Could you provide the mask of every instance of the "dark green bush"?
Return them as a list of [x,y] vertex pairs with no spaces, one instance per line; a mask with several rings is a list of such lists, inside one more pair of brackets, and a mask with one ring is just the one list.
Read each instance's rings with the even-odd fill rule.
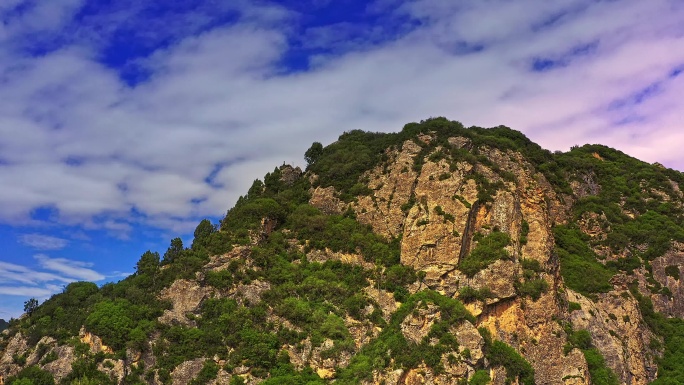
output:
[[675,279],[675,280],[679,280],[680,276],[680,271],[679,266],[671,265],[667,266],[666,265],[665,271],[666,275],[671,277]]
[[23,369],[15,376],[11,376],[6,380],[5,384],[10,385],[15,385],[19,384],[24,385],[56,385],[53,376],[48,372],[41,369],[37,366],[30,366]]
[[561,264],[561,273],[567,286],[576,291],[584,295],[591,296],[596,293],[606,292],[612,289],[610,282],[613,274],[610,270],[596,260],[596,257],[592,250],[588,247],[580,231],[566,226],[556,226],[554,229],[554,235],[556,242],[556,253],[559,255]]
[[502,259],[508,259],[510,256],[504,247],[510,244],[510,237],[506,233],[495,231],[479,240],[476,247],[460,263],[459,268],[466,276],[471,277],[497,260]]

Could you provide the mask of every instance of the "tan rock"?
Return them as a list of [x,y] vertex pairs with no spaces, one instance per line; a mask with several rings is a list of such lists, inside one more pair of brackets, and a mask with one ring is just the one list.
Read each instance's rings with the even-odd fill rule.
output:
[[186,361],[177,366],[171,373],[172,385],[186,385],[200,372],[203,367],[206,358],[200,358],[192,360]]
[[14,363],[14,357],[26,354],[28,347],[26,340],[21,333],[16,333],[15,335],[9,338],[7,345],[1,353],[0,360],[0,378],[6,378],[14,375],[20,371],[21,367]]
[[327,214],[338,214],[343,212],[346,208],[346,204],[336,197],[336,193],[334,187],[330,186],[325,188],[321,187],[317,187],[311,191],[311,197],[309,203],[323,212]]
[[159,322],[170,325],[174,324],[187,325],[194,325],[194,321],[188,319],[187,314],[196,312],[203,300],[210,297],[213,291],[211,288],[200,286],[198,282],[184,279],[174,281],[169,288],[162,290],[161,295],[161,299],[171,301],[173,307],[169,310],[165,310],[163,314],[158,318]]
[[656,338],[642,320],[637,301],[626,292],[619,292],[615,291],[598,295],[598,301],[594,302],[575,292],[568,290],[568,300],[581,304],[581,310],[571,312],[571,321],[575,330],[584,329],[591,333],[593,345],[598,349],[605,358],[607,366],[611,368],[622,382],[629,385],[637,385],[646,384],[654,380],[657,372],[657,365],[654,361],[655,353],[648,347],[651,340]]
[[[664,286],[668,288],[672,296],[661,294],[657,295],[649,293],[653,301],[656,310],[670,316],[684,318],[684,244],[678,242],[674,242],[673,247],[661,257],[656,258],[651,263],[654,278]],[[679,279],[668,275],[665,270],[669,267],[673,266],[679,271]]]
[[113,354],[113,350],[109,347],[104,344],[101,338],[85,330],[85,327],[82,327],[79,333],[80,341],[85,344],[89,345],[91,354],[96,354],[100,352],[107,354]]

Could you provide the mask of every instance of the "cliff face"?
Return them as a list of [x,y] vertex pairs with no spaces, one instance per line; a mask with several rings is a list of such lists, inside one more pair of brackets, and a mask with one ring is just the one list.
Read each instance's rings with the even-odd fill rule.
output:
[[[195,240],[192,249],[170,248],[160,265],[138,271],[120,292],[131,293],[139,286],[158,293],[152,303],[103,288],[78,325],[80,346],[53,332],[34,343],[40,324],[30,317],[4,333],[0,350],[0,379],[21,378],[27,367],[38,366],[58,380],[73,381],[72,368],[89,361],[111,383],[185,384],[294,383],[476,384],[647,384],[659,377],[658,360],[669,345],[649,308],[668,317],[684,317],[684,288],[681,284],[684,243],[679,243],[682,217],[681,173],[660,171],[638,162],[642,180],[605,180],[626,162],[612,150],[601,148],[576,149],[566,155],[544,152],[519,134],[505,128],[467,130],[453,122],[435,120],[408,127],[385,143],[382,135],[351,132],[318,154],[306,152],[313,162],[306,173],[285,165],[256,183],[227,215],[219,231]],[[118,317],[118,307],[130,306],[128,331],[143,337],[122,340],[100,327],[99,311]],[[668,228],[673,233],[657,237],[637,231],[643,225]],[[644,170],[652,170],[665,184],[650,186]],[[635,198],[626,194],[634,184],[648,192]],[[96,303],[112,297],[109,307]],[[612,191],[622,182],[626,188]]]

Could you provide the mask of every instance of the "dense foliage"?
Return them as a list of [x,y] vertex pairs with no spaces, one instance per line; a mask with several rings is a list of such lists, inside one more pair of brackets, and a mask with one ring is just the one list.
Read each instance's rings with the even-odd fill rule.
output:
[[[444,370],[441,360],[442,353],[457,352],[458,344],[454,336],[447,331],[452,325],[456,325],[465,320],[475,322],[474,318],[459,301],[441,295],[433,291],[421,291],[409,297],[393,315],[388,325],[384,327],[380,335],[353,357],[348,367],[341,370],[337,380],[342,384],[355,384],[364,379],[371,379],[374,370],[381,370],[390,366],[390,362],[397,368],[414,368],[423,362],[437,374]],[[419,308],[426,308],[430,303],[440,310],[440,320],[432,325],[429,333],[418,344],[405,338],[401,330],[401,324],[408,316],[420,314],[415,310]],[[430,342],[436,339],[437,343]]]
[[459,268],[466,276],[471,277],[497,260],[511,258],[505,247],[509,245],[511,241],[508,234],[499,231],[495,231],[487,235],[483,235],[479,233],[474,236],[474,241],[478,242],[475,248],[460,262]]
[[493,340],[489,331],[485,328],[478,329],[484,340],[485,345],[484,348],[486,358],[495,366],[503,366],[506,370],[507,382],[512,382],[518,379],[524,385],[534,385],[534,370],[529,362],[517,352],[514,348],[499,340]]
[[566,226],[558,226],[554,228],[554,235],[556,243],[556,252],[560,258],[561,266],[561,273],[567,286],[572,289],[584,295],[593,297],[595,293],[607,292],[613,288],[609,281],[614,273],[598,261],[596,254],[591,250],[587,244],[587,236],[577,229]]

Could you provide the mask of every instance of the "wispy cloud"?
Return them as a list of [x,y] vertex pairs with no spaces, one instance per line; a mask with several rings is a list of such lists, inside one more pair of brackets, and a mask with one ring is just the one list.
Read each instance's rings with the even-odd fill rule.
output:
[[68,240],[52,236],[41,234],[34,233],[30,234],[24,234],[19,236],[19,242],[34,248],[41,250],[57,250],[62,249],[68,245]]
[[92,281],[98,281],[104,279],[105,276],[91,269],[93,263],[70,260],[63,258],[51,258],[42,254],[35,255],[35,258],[41,267],[47,270],[56,272],[61,274],[69,279]]
[[28,297],[43,298],[47,297],[55,293],[57,291],[39,287],[23,286],[0,286],[0,295],[7,295]]
[[30,268],[26,266],[7,262],[0,262],[0,294],[19,296],[32,296],[44,299],[50,295],[59,292],[65,284],[77,281],[99,281],[105,279],[104,275],[92,269],[93,264],[62,258],[51,258],[43,254],[39,254],[34,257],[38,264],[37,268]]

